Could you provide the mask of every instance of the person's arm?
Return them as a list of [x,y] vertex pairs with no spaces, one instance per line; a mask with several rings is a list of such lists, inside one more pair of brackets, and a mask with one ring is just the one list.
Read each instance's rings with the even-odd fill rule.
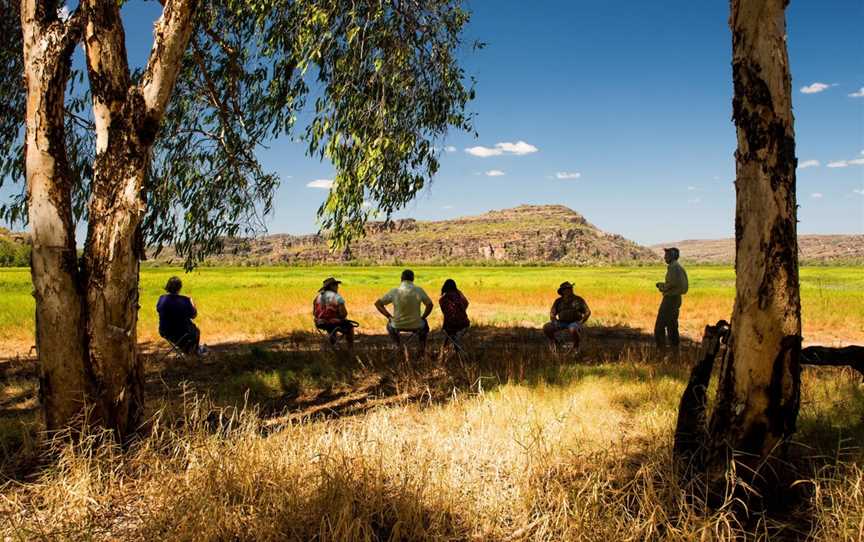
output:
[[469,303],[466,296],[460,292],[460,296],[463,310],[467,310]]
[[558,301],[556,298],[556,300],[553,304],[550,311],[550,321],[554,322],[557,318],[557,311]]
[[381,298],[375,302],[375,306],[379,313],[386,317],[388,320],[392,319],[392,315],[386,308],[386,302],[385,298]]
[[421,317],[424,321],[432,312],[434,307],[434,303],[425,291],[421,289],[421,300],[425,307],[425,309]]
[[581,323],[583,323],[587,322],[591,315],[592,314],[590,308],[587,303],[586,301],[584,304],[584,312],[582,320],[581,318]]
[[189,302],[190,313],[189,318],[194,320],[197,316],[197,309],[194,304],[191,298],[188,298]]
[[348,313],[346,305],[344,301],[344,300],[338,304],[337,309],[338,316],[342,319],[347,319]]

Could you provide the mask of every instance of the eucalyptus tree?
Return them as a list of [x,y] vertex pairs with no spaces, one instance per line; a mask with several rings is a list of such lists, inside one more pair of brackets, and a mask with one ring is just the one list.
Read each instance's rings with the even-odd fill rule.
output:
[[785,11],[789,0],[731,0],[731,22],[733,55],[732,67],[734,87],[733,114],[737,130],[736,175],[736,295],[727,354],[720,367],[717,401],[710,422],[710,432],[721,454],[712,462],[723,469],[727,454],[734,450],[751,468],[771,453],[780,442],[795,431],[800,392],[801,321],[797,237],[796,167],[791,81],[787,49]]
[[[737,130],[735,239],[736,245],[736,297],[730,324],[724,321],[707,327],[699,357],[681,401],[674,449],[686,462],[688,475],[707,473],[711,499],[726,495],[731,462],[739,463],[734,470],[749,486],[775,490],[761,472],[766,460],[781,450],[786,438],[795,432],[799,407],[802,354],[801,320],[797,236],[796,165],[791,83],[786,38],[785,10],[789,0],[731,0],[733,115]],[[720,359],[716,399],[706,426],[706,395],[715,359]],[[836,356],[837,352],[820,352],[826,356]]]
[[[278,177],[261,166],[255,152],[274,137],[302,138],[310,154],[331,160],[336,169],[334,185],[318,214],[337,242],[347,240],[361,229],[368,216],[367,201],[388,215],[409,201],[438,169],[436,145],[449,128],[471,129],[466,106],[474,94],[456,60],[468,14],[457,0],[163,0],[148,60],[139,70],[129,66],[122,15],[123,0],[81,0],[72,12],[55,0],[2,0],[0,144],[0,172],[5,180],[26,177],[26,194],[3,205],[5,219],[27,218],[33,239],[32,274],[36,300],[36,332],[45,420],[49,430],[91,423],[113,429],[120,439],[134,432],[141,419],[143,404],[142,369],[136,338],[140,262],[146,247],[174,244],[189,266],[219,247],[219,237],[253,229],[270,210]],[[75,227],[86,222],[86,241],[80,257],[76,248]],[[76,70],[72,55],[81,44],[87,69]]]

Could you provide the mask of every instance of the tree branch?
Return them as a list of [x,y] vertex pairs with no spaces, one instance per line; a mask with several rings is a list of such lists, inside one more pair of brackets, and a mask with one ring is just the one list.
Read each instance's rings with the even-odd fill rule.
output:
[[198,0],[165,0],[162,16],[156,24],[154,45],[140,84],[147,115],[155,119],[161,119],[171,95],[182,64],[182,57],[188,45],[193,28],[194,13],[198,3]]

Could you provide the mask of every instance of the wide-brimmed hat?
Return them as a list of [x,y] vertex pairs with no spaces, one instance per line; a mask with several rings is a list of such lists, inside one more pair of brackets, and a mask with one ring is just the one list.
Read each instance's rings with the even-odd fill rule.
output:
[[337,280],[333,277],[327,277],[323,282],[322,287],[318,291],[322,291],[330,288],[331,286],[341,284],[342,282],[338,280]]
[[569,282],[565,281],[565,282],[561,283],[557,291],[558,295],[563,295],[563,292],[568,289],[572,290],[573,288],[573,284]]

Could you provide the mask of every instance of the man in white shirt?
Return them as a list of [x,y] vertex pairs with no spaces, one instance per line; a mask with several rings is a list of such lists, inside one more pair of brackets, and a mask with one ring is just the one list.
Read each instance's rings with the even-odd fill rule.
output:
[[[374,303],[378,311],[388,319],[387,329],[388,333],[397,345],[401,345],[400,331],[408,331],[417,332],[420,344],[420,354],[424,355],[429,331],[427,319],[434,307],[432,300],[422,288],[414,285],[414,273],[410,270],[402,271],[400,286],[391,290]],[[393,315],[388,311],[386,306],[393,304]],[[421,315],[421,303],[425,308]]]

